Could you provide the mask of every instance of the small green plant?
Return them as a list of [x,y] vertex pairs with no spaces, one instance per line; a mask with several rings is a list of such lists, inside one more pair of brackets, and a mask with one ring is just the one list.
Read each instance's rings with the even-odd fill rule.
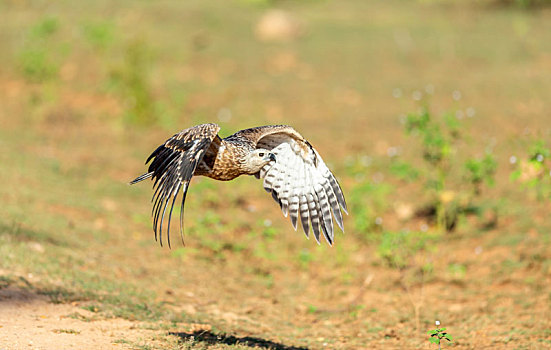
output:
[[481,158],[469,157],[463,165],[467,175],[462,180],[467,182],[472,189],[471,193],[462,192],[463,184],[456,179],[452,177],[460,165],[458,152],[462,144],[466,126],[462,121],[462,114],[448,112],[434,118],[426,103],[418,112],[409,114],[404,121],[406,134],[419,141],[423,163],[419,167],[414,167],[396,159],[393,173],[401,179],[411,182],[418,178],[426,179],[424,186],[430,198],[429,205],[417,211],[417,215],[435,217],[437,227],[441,230],[450,231],[454,230],[461,216],[468,213],[481,211],[472,203],[476,197],[480,196],[484,185],[493,186],[497,164],[491,150],[487,150],[485,156]]
[[69,334],[73,334],[77,335],[81,332],[73,329],[53,329],[55,330],[51,330],[55,333],[61,334],[62,333]]
[[43,39],[47,37],[51,36],[57,32],[59,28],[59,21],[54,17],[47,17],[40,21],[35,26],[31,28],[31,32],[30,33],[32,37],[39,39]]
[[536,139],[528,146],[528,155],[526,159],[517,160],[513,155],[510,159],[511,163],[513,163],[515,167],[510,176],[511,180],[521,183],[523,187],[535,190],[536,194],[538,200],[551,199],[551,165],[549,161],[551,154],[551,150],[543,139]]
[[55,49],[50,40],[59,29],[59,21],[55,18],[44,18],[32,27],[28,31],[22,48],[17,56],[17,64],[22,74],[28,81],[40,83],[48,80],[56,76],[58,71],[58,67],[52,54],[53,49]]
[[481,195],[481,188],[484,183],[489,186],[493,186],[495,182],[494,178],[497,167],[497,163],[491,153],[487,153],[483,158],[479,159],[468,159],[465,163],[465,167],[468,173],[468,182],[472,185],[474,195]]
[[314,258],[311,252],[307,249],[302,249],[299,253],[298,258],[300,265],[303,269],[307,269],[310,263],[310,262],[314,260]]
[[404,231],[396,232],[387,231],[382,233],[379,245],[377,247],[377,253],[386,263],[389,267],[396,268],[400,270],[404,269],[412,265],[413,257],[419,252],[426,251],[433,248],[433,243],[438,240],[438,236],[432,233],[419,231],[419,232]]
[[449,264],[447,268],[450,275],[454,280],[461,280],[465,278],[467,271],[467,269],[465,265],[458,263],[451,263],[453,264]]
[[417,113],[408,114],[405,124],[406,133],[415,137],[420,140],[423,159],[427,165],[425,171],[427,180],[425,185],[428,190],[433,193],[435,212],[438,227],[449,231],[455,226],[454,215],[449,215],[450,205],[447,204],[452,202],[453,193],[447,189],[448,178],[451,160],[455,151],[453,144],[458,137],[459,133],[459,126],[456,119],[449,115],[442,116],[445,123],[441,124],[432,117],[428,107],[424,107]]
[[535,9],[535,8],[548,6],[551,4],[551,0],[494,0],[494,2],[500,5],[505,6],[510,6],[522,9]]
[[[440,350],[442,349],[441,344],[443,339],[447,340],[448,342],[452,342],[452,335],[446,332],[446,328],[435,328],[437,329],[429,330],[427,333],[430,335],[429,342],[438,345],[438,349]],[[437,327],[440,326],[440,322],[436,321],[435,323]]]
[[406,162],[396,159],[390,164],[389,171],[398,178],[407,182],[413,182],[418,179],[420,175],[418,170],[410,164]]
[[154,124],[158,121],[157,118],[156,107],[151,89],[149,78],[149,72],[151,65],[151,54],[146,44],[143,40],[136,39],[126,46],[124,54],[124,60],[123,64],[119,69],[115,69],[111,75],[111,84],[119,90],[124,100],[126,112],[123,120],[128,124],[146,126]]
[[309,313],[313,314],[315,313],[319,310],[318,309],[315,305],[309,304],[307,307],[308,314]]
[[386,201],[385,200],[386,196],[390,191],[390,185],[386,184],[376,184],[370,181],[366,181],[358,184],[353,188],[351,195],[351,199],[354,222],[354,224],[357,230],[369,236],[370,232],[379,230],[376,228],[381,225],[379,214],[383,212]]
[[28,81],[37,82],[42,82],[54,77],[57,73],[58,68],[49,57],[45,49],[40,47],[27,47],[19,53],[18,60],[19,67],[23,75]]
[[349,175],[354,177],[355,182],[349,196],[350,206],[352,211],[351,215],[354,221],[354,225],[356,230],[362,233],[362,237],[369,239],[375,239],[371,233],[380,231],[382,224],[382,220],[380,216],[386,208],[388,204],[387,196],[392,192],[392,186],[382,181],[382,173],[376,171],[370,178],[365,174],[372,169],[368,169],[371,164],[371,159],[367,157],[362,157],[347,160],[346,171]]
[[90,22],[83,25],[82,28],[83,34],[87,41],[95,48],[100,50],[105,49],[113,42],[114,38],[114,25],[110,22]]
[[[419,136],[422,145],[423,159],[442,173],[448,165],[449,157],[453,151],[452,144],[453,140],[458,137],[458,131],[459,127],[457,121],[447,113],[443,118],[449,130],[444,129],[442,125],[435,121],[432,117],[428,107],[424,107],[417,113],[412,113],[407,116],[405,125],[406,131],[409,135]],[[438,174],[442,176],[445,174]]]

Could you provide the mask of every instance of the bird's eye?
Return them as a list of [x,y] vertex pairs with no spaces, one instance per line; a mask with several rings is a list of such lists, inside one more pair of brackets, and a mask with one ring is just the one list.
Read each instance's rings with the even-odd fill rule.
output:
[[259,156],[262,157],[264,156],[264,153],[259,153]]

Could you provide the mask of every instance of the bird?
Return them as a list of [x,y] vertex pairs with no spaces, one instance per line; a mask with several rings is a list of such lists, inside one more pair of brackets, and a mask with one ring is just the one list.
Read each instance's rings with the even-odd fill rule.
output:
[[340,229],[344,232],[343,216],[341,212],[348,214],[347,206],[343,192],[337,180],[312,145],[292,127],[287,125],[269,125],[244,129],[222,139],[218,134],[221,127],[213,122],[194,126],[176,133],[155,149],[147,159],[145,165],[151,161],[146,172],[129,183],[134,184],[150,178],[153,182],[152,210],[153,228],[156,240],[158,235],[161,247],[164,218],[169,204],[167,231],[167,240],[170,248],[170,224],[175,201],[181,188],[183,193],[180,214],[180,234],[183,244],[184,206],[190,182],[193,176],[205,176],[215,180],[228,181],[242,175],[250,175],[263,180],[263,187],[273,198],[280,207],[284,216],[289,217],[296,232],[299,220],[307,239],[311,228],[316,241],[319,245],[321,233],[329,245],[333,246],[334,238],[333,216]]

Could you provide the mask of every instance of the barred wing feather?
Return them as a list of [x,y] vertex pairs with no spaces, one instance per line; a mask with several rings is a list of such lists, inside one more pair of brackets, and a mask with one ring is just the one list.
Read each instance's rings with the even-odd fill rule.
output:
[[342,210],[347,213],[346,203],[340,186],[317,152],[307,141],[279,133],[263,137],[257,142],[257,147],[270,149],[276,155],[276,161],[268,164],[260,171],[257,177],[263,178],[264,189],[269,192],[280,206],[284,215],[289,217],[296,231],[299,218],[304,232],[309,238],[310,227],[318,244],[322,233],[331,246],[334,240],[333,215],[340,229],[344,231]]

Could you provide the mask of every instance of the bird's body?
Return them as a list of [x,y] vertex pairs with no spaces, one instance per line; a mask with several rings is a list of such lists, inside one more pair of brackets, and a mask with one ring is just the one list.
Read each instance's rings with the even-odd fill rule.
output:
[[199,163],[194,175],[199,175],[206,176],[219,181],[228,181],[247,173],[247,170],[241,166],[245,163],[245,155],[255,150],[255,148],[247,143],[241,143],[236,140],[221,139],[217,136],[213,141],[207,150],[201,162]]
[[264,180],[263,185],[280,206],[285,216],[290,215],[295,230],[299,216],[304,231],[308,238],[310,223],[318,244],[321,230],[329,244],[333,244],[333,227],[332,212],[339,227],[343,229],[341,207],[346,213],[346,205],[342,191],[335,178],[311,144],[290,126],[281,125],[267,126],[245,129],[223,139],[218,136],[219,126],[215,124],[202,124],[184,130],[170,138],[156,149],[149,157],[146,162],[152,161],[147,172],[131,182],[133,184],[151,177],[154,182],[153,209],[152,213],[155,236],[162,234],[163,219],[172,198],[167,233],[169,232],[171,216],[176,197],[182,187],[183,195],[179,227],[183,228],[183,208],[190,180],[194,176],[203,176],[222,181],[228,181],[242,175],[253,175]]

